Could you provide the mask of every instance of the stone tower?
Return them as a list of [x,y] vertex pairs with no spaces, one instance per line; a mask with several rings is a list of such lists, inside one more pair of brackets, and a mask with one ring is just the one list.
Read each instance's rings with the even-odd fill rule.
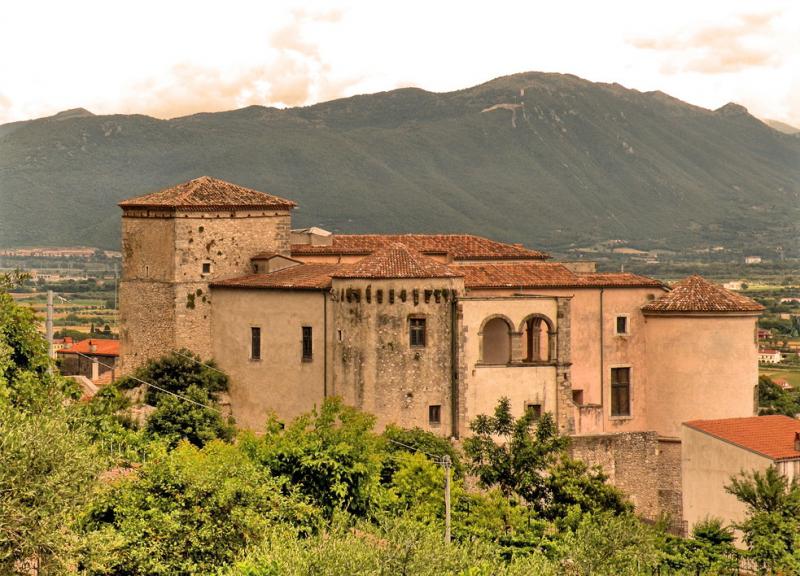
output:
[[128,373],[150,359],[158,357],[176,348],[188,348],[206,359],[212,355],[209,282],[252,272],[250,257],[267,251],[289,256],[289,239],[293,202],[209,177],[201,177],[168,189],[123,201],[118,205],[123,209],[122,222],[123,271],[119,289],[122,372]]

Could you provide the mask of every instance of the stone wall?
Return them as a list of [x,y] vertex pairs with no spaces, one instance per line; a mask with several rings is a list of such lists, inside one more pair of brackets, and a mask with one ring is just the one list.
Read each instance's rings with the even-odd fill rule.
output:
[[609,482],[627,495],[635,506],[637,515],[647,520],[654,521],[665,515],[669,515],[673,530],[680,533],[682,525],[680,441],[660,439],[655,432],[631,432],[573,436],[570,450],[572,456],[591,465],[599,465],[609,477]]
[[[126,210],[123,216],[123,280],[120,286],[120,308],[122,368],[127,373],[147,360],[164,354],[175,348],[188,348],[206,359],[212,356],[211,327],[211,298],[208,282],[252,273],[250,258],[260,252],[289,253],[289,239],[291,216],[290,211],[180,212],[176,213],[142,210]],[[204,273],[204,263],[211,269]]]
[[[393,422],[404,427],[420,427],[448,437],[452,432],[453,418],[452,373],[454,369],[452,352],[453,296],[463,291],[463,281],[459,278],[441,279],[333,280],[333,314],[332,393],[341,396],[345,402],[376,415],[379,429]],[[414,317],[426,318],[426,341],[424,347],[410,346],[409,320]],[[440,422],[436,424],[429,421],[429,406],[440,406]]]

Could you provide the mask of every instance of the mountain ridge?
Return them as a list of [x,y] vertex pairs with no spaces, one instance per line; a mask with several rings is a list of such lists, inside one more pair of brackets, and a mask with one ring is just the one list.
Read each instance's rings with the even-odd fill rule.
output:
[[0,227],[0,245],[92,243],[106,248],[119,245],[118,200],[163,188],[205,173],[297,201],[296,226],[318,225],[342,232],[470,232],[547,249],[559,249],[618,237],[641,245],[689,247],[711,243],[768,245],[775,238],[797,233],[797,201],[800,196],[800,139],[778,132],[733,103],[712,111],[688,104],[660,91],[642,92],[614,84],[593,83],[575,76],[532,72],[501,77],[469,88],[441,93],[409,88],[349,97],[297,108],[250,107],[164,119],[140,115],[94,115],[80,108],[59,115],[0,126],[0,212],[16,214],[11,224]]

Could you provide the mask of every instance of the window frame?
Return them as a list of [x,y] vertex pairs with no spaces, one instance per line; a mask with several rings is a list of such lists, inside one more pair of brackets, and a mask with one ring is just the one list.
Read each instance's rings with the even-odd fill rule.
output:
[[250,326],[250,346],[249,359],[252,361],[262,361],[262,335],[260,326]]
[[[633,401],[632,389],[633,371],[631,365],[610,366],[609,397],[609,410],[610,418],[615,419],[629,419],[633,418],[633,411],[632,407]],[[627,412],[623,413],[619,412],[619,400],[616,396],[617,390],[627,390]],[[618,380],[615,381],[615,374],[621,373],[618,371],[624,371],[627,375],[627,382],[622,383]]]
[[525,411],[526,415],[529,411],[533,411],[535,414],[534,422],[538,422],[542,418],[543,410],[542,404],[538,402],[526,402],[525,407]]
[[301,326],[301,357],[303,362],[309,362],[313,360],[313,326]]
[[[615,314],[614,327],[614,334],[618,336],[628,336],[631,334],[630,319],[630,314],[624,313]],[[620,333],[619,328],[619,323],[620,319],[624,319],[625,323],[625,331]]]
[[[427,346],[427,320],[425,316],[408,316],[409,343],[410,347],[415,349],[424,348]],[[416,326],[415,323],[421,323]]]
[[[209,261],[205,261],[201,263],[201,275],[206,276],[211,274],[212,272],[212,263]],[[207,270],[205,269],[208,268]]]
[[[430,426],[440,426],[442,422],[441,413],[441,405],[428,405],[428,421]],[[434,420],[434,414],[437,417]]]

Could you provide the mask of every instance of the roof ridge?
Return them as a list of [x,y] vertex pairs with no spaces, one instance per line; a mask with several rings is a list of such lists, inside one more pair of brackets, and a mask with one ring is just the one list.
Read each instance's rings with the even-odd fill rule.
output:
[[401,242],[392,242],[392,243],[376,251],[355,263],[349,268],[333,275],[338,278],[413,278],[456,277],[461,276],[445,264],[438,262]]
[[681,280],[672,286],[669,292],[660,298],[649,303],[642,307],[642,311],[652,313],[689,312],[722,313],[747,312],[759,312],[764,310],[763,306],[750,298],[731,291],[697,274],[693,274]]
[[290,209],[296,206],[294,202],[277,196],[208,176],[202,176],[170,187],[121,201],[118,205],[124,209],[129,208],[183,209],[222,208],[226,209],[235,208]]

